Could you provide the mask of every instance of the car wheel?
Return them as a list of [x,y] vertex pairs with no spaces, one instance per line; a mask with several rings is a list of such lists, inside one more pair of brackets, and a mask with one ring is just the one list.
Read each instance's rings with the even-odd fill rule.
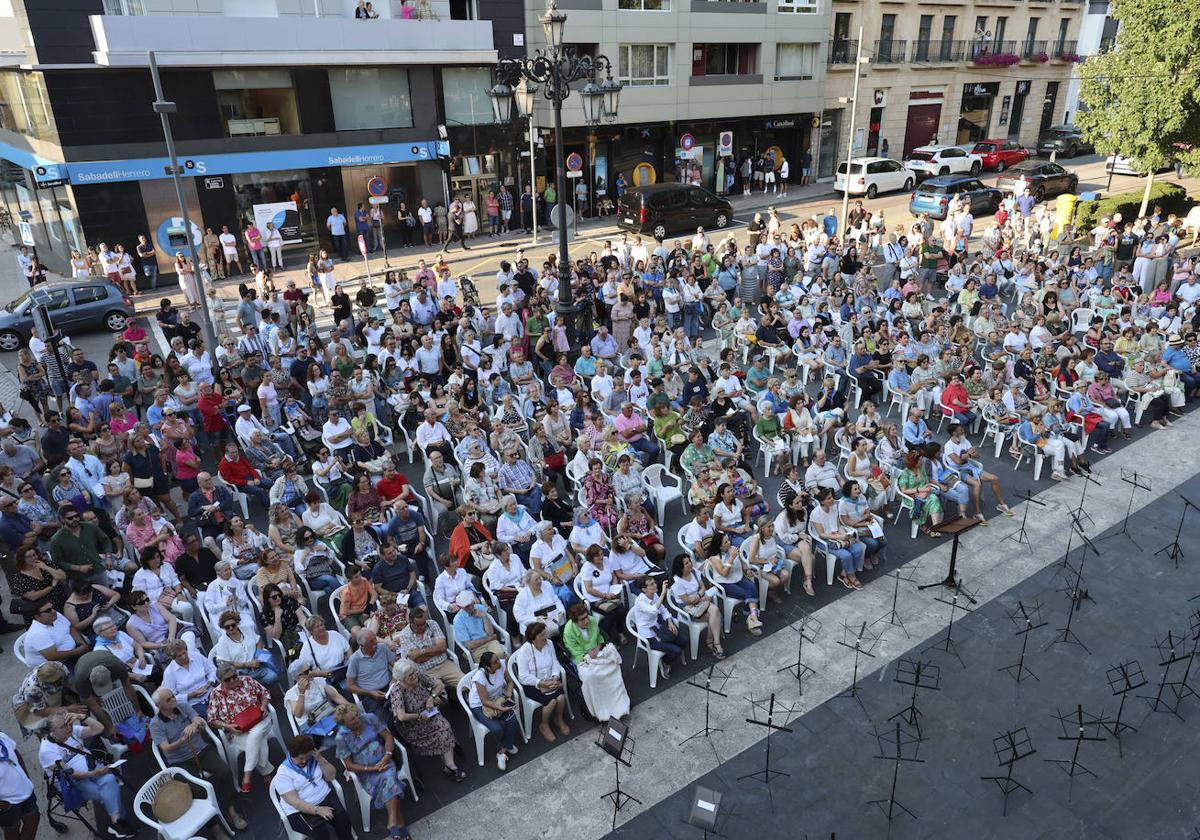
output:
[[982,168],[981,163],[977,162],[972,162],[970,169],[970,175],[978,175]]
[[1072,145],[1067,148],[1066,152],[1065,157],[1070,158],[1074,158],[1079,154],[1079,150],[1077,146]]
[[654,226],[652,232],[654,237],[660,240],[664,240],[667,235],[667,230],[664,224],[660,223]]
[[914,186],[914,181],[912,178],[908,178],[904,183],[903,190],[901,191],[907,192],[911,191]]
[[104,323],[107,329],[113,332],[124,331],[129,319],[125,313],[118,311],[112,311],[107,314],[104,319]]
[[1006,168],[1005,161],[1001,160],[997,162],[996,171],[998,173],[1002,173]]
[[1079,184],[1078,178],[1073,178],[1070,183],[1067,192],[1073,194],[1077,193]]
[[729,218],[727,214],[723,212],[717,214],[715,221],[715,227],[719,229],[725,228],[728,224]]
[[874,199],[876,196],[878,191],[876,185],[872,183],[867,188],[865,194],[868,199]]
[[22,341],[21,337],[17,332],[10,330],[0,331],[0,350],[7,352],[12,352],[19,349]]
[[1039,186],[1035,189],[1034,193],[1035,201],[1040,204],[1045,198],[1045,190],[1044,186]]
[[938,174],[941,176],[948,175],[950,171],[948,167],[942,166],[939,170]]

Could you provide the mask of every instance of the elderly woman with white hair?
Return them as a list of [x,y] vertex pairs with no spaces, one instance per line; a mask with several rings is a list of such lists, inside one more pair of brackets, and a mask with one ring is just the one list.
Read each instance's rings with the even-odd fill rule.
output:
[[440,756],[443,764],[442,773],[460,783],[467,777],[465,771],[456,765],[454,755],[456,742],[452,729],[444,714],[431,714],[447,702],[446,686],[437,677],[424,673],[410,659],[400,659],[393,665],[391,687],[389,691],[390,707],[397,732],[410,751],[422,756]]
[[96,635],[93,650],[105,650],[110,653],[127,668],[129,678],[138,683],[143,683],[150,679],[154,682],[161,682],[161,671],[157,670],[153,660],[142,645],[118,627],[112,619],[102,614],[93,623],[92,628]]
[[531,569],[525,574],[525,584],[518,592],[513,609],[513,614],[518,624],[520,633],[524,634],[526,627],[535,621],[540,621],[545,624],[551,637],[556,636],[566,617],[566,609],[552,586],[545,582],[543,574],[539,570]]
[[211,625],[215,628],[219,626],[218,619],[226,610],[235,610],[239,613],[242,626],[253,626],[255,622],[254,612],[248,594],[246,582],[236,577],[234,573],[234,563],[229,560],[219,560],[214,567],[217,577],[203,591],[202,604]]
[[497,539],[510,544],[514,552],[524,559],[528,559],[537,529],[538,524],[523,506],[519,505],[514,495],[508,494],[501,499],[501,511],[497,522],[496,533]]
[[538,571],[553,587],[560,601],[567,604],[577,600],[573,588],[572,581],[578,572],[580,564],[572,545],[565,540],[551,522],[542,522],[537,526],[538,537],[528,553],[529,569]]

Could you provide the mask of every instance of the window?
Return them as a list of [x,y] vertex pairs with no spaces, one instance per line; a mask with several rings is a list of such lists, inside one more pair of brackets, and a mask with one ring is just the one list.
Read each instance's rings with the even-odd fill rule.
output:
[[621,83],[631,86],[664,86],[670,84],[670,49],[668,45],[627,44],[619,46],[618,55],[618,75]]
[[130,15],[145,15],[142,0],[104,0],[104,14],[109,15],[129,16]]
[[474,125],[491,123],[493,119],[491,103],[487,93],[492,84],[490,70],[486,68],[476,67],[467,68],[447,68],[442,70],[443,96],[445,117],[448,124],[465,125]]
[[670,11],[670,0],[619,0],[618,8],[622,10],[663,11]]
[[692,48],[693,52],[693,76],[718,75],[752,75],[758,73],[758,62],[759,44],[694,44]]
[[820,45],[813,43],[807,44],[777,44],[775,80],[809,80],[813,78]]
[[72,291],[74,294],[76,304],[80,305],[105,299],[107,296],[107,289],[101,285],[73,287]]
[[49,108],[44,79],[40,72],[9,70],[0,73],[0,127],[41,139],[52,141],[56,139],[56,130],[53,116]]
[[70,304],[70,298],[65,288],[56,288],[54,289],[35,289],[31,295],[35,303],[46,306],[47,309],[54,310],[67,308]]
[[218,70],[213,73],[219,108],[228,136],[291,135],[300,133],[298,113],[291,75],[287,70]]
[[1070,24],[1070,18],[1062,18],[1060,23],[1056,47],[1056,54],[1061,55],[1064,51]]
[[951,61],[956,59],[954,52],[954,36],[956,25],[956,15],[945,15],[943,19],[943,24],[942,37],[939,54],[939,61]]
[[778,0],[778,9],[779,13],[814,14],[819,12],[819,0]]
[[998,16],[996,23],[996,28],[993,41],[996,45],[996,51],[1001,51],[999,46],[1005,39],[1007,23],[1008,19],[1007,16]]
[[919,23],[918,36],[913,60],[917,62],[925,62],[929,60],[930,54],[930,46],[933,15],[921,15]]
[[330,69],[329,78],[336,128],[340,130],[391,128],[405,128],[413,126],[411,97],[407,72],[404,68],[386,67],[382,68]]

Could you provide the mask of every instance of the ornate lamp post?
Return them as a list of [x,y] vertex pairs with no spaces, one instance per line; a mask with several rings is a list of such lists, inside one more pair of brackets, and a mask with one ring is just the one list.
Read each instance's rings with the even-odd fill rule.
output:
[[[571,333],[573,329],[575,312],[566,224],[566,209],[574,204],[568,191],[563,146],[562,105],[570,94],[572,82],[587,80],[579,91],[585,122],[589,127],[616,120],[621,87],[613,78],[611,61],[605,56],[578,55],[572,47],[562,45],[567,15],[557,8],[555,0],[549,0],[545,14],[539,19],[544,29],[547,47],[528,57],[503,59],[493,68],[494,86],[489,89],[495,121],[502,124],[510,123],[514,99],[521,117],[532,117],[539,88],[553,106],[555,139],[555,168],[557,203],[561,209],[557,226],[559,282],[556,312]],[[596,81],[602,72],[603,81]]]

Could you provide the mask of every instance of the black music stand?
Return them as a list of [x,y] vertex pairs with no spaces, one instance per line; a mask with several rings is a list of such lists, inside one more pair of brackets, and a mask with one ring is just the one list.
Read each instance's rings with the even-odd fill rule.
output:
[[[1188,640],[1184,634],[1177,634],[1172,630],[1168,630],[1166,636],[1155,641],[1155,645],[1160,657],[1159,665],[1162,669],[1162,675],[1155,695],[1138,695],[1141,699],[1145,699],[1149,702],[1152,712],[1167,711],[1183,721],[1178,709],[1182,698],[1177,689],[1182,681],[1169,679],[1173,668],[1180,662],[1187,662],[1187,671],[1196,654],[1196,647],[1187,645]],[[1163,697],[1169,688],[1175,697],[1174,706]]]
[[[699,673],[685,684],[701,689],[704,693],[704,723],[703,728],[683,740],[678,744],[681,746],[698,737],[709,737],[713,734],[725,730],[710,726],[710,715],[711,697],[715,695],[727,699],[727,694],[722,691],[731,677],[732,667],[727,671],[721,669],[715,664],[709,667],[703,674],[703,682],[698,682]],[[718,682],[718,687],[713,687],[713,681]],[[713,744],[714,754],[717,753]],[[720,763],[720,756],[716,756]]]
[[1046,503],[1036,499],[1028,487],[1023,494],[1019,491],[1015,492],[1015,497],[1027,503],[1024,509],[1018,530],[1005,536],[1003,540],[1012,540],[1018,544],[1023,544],[1032,552],[1032,546],[1026,528],[1027,521],[1030,505],[1036,505],[1040,507],[1046,507]]
[[813,614],[802,608],[797,608],[800,618],[793,617],[798,614],[793,612],[789,625],[798,635],[798,649],[796,661],[777,669],[777,674],[788,670],[796,676],[798,685],[799,695],[803,696],[803,677],[817,674],[816,670],[803,662],[803,646],[806,641],[812,644],[823,626],[822,622]]
[[882,637],[882,634],[876,634],[870,630],[868,625],[864,620],[857,629],[847,623],[843,627],[843,639],[838,641],[839,645],[854,651],[854,659],[852,679],[851,685],[836,697],[841,698],[851,698],[857,701],[869,721],[870,715],[862,701],[859,695],[858,673],[861,656],[876,657],[874,652]]
[[[1054,715],[1061,723],[1064,735],[1058,737],[1058,741],[1073,741],[1075,745],[1071,759],[1043,759],[1047,762],[1054,764],[1067,773],[1070,779],[1068,795],[1068,803],[1072,799],[1074,777],[1078,775],[1088,775],[1098,779],[1096,774],[1079,762],[1079,756],[1083,742],[1102,742],[1108,740],[1099,734],[1101,727],[1096,719],[1086,719],[1080,704],[1073,713]],[[1090,727],[1095,734],[1086,734]]]
[[774,770],[771,766],[771,735],[777,731],[792,733],[793,729],[785,725],[775,724],[774,719],[778,713],[787,721],[795,712],[796,707],[777,702],[776,695],[773,691],[767,700],[758,700],[747,698],[751,705],[754,713],[765,712],[766,720],[761,720],[756,717],[746,718],[746,722],[763,727],[768,731],[765,740],[765,762],[762,770],[739,776],[738,781],[750,778],[757,779],[768,785],[774,776],[791,776],[783,771]]
[[1094,520],[1085,510],[1086,495],[1090,484],[1094,484],[1099,487],[1103,484],[1090,474],[1086,472],[1081,472],[1079,477],[1083,479],[1082,488],[1080,499],[1078,506],[1070,511],[1072,517],[1078,527],[1082,528],[1081,523],[1085,520],[1090,524],[1094,526]]
[[1007,801],[1010,795],[1021,789],[1033,796],[1033,791],[1019,781],[1013,778],[1014,767],[1016,763],[1036,753],[1026,728],[1021,727],[1004,733],[993,739],[994,752],[999,766],[1006,769],[1005,776],[980,776],[981,780],[995,782],[1003,794],[1003,802],[1002,817],[1007,815]]
[[1180,518],[1174,538],[1172,542],[1155,552],[1155,556],[1162,555],[1173,562],[1178,569],[1180,559],[1185,556],[1179,541],[1189,508],[1200,511],[1200,507],[1198,507],[1176,490],[1175,492],[1184,503]]
[[703,839],[707,840],[710,836],[723,838],[727,836],[718,830],[718,826],[723,828],[737,813],[724,802],[722,793],[698,784],[693,793],[687,817],[683,820],[685,824],[702,829]]
[[[1064,627],[1058,629],[1059,635],[1046,646],[1045,651],[1057,644],[1075,644],[1090,655],[1090,650],[1072,629],[1073,617],[1086,600],[1094,601],[1083,587],[1083,571],[1089,549],[1099,557],[1099,552],[1089,538],[1073,524],[1072,533],[1077,534],[1085,542],[1080,551],[1078,567],[1074,569],[1075,579],[1073,585],[1069,585],[1063,590],[1070,598],[1067,621]],[[1072,569],[1064,556],[1064,562],[1068,570]]]
[[1047,622],[1041,619],[1041,605],[1036,601],[1029,605],[1019,601],[1016,608],[1006,613],[1007,618],[1017,627],[1015,635],[1022,637],[1022,644],[1019,658],[1016,663],[996,669],[1007,673],[1014,678],[1018,686],[1026,675],[1040,681],[1036,674],[1025,663],[1028,640],[1032,631],[1046,626]]
[[965,588],[960,579],[954,589],[950,600],[940,597],[934,599],[939,602],[950,606],[946,630],[943,638],[923,649],[922,653],[933,650],[951,654],[956,658],[965,670],[966,664],[958,652],[957,645],[952,637],[952,633],[956,611],[960,610],[966,613],[971,613],[972,609],[959,603],[960,594],[972,603],[976,603],[972,593]]
[[1130,485],[1131,489],[1126,513],[1121,526],[1117,531],[1102,538],[1124,535],[1140,549],[1140,544],[1133,538],[1129,530],[1129,523],[1131,516],[1133,503],[1138,490],[1151,491],[1151,482],[1150,478],[1135,471],[1128,471],[1121,468],[1121,481]]
[[620,766],[632,767],[631,762],[634,752],[634,739],[629,736],[628,724],[616,718],[610,718],[608,722],[602,725],[598,734],[596,743],[614,759],[615,789],[604,794],[599,798],[612,800],[613,808],[612,830],[615,831],[618,813],[622,808],[631,803],[643,804],[641,800],[622,790],[620,776]]
[[1119,754],[1123,759],[1123,745],[1120,737],[1125,731],[1138,732],[1137,728],[1122,719],[1128,693],[1148,684],[1139,661],[1134,659],[1118,663],[1107,671],[1107,680],[1113,696],[1119,696],[1120,700],[1116,717],[1111,719],[1100,719],[1099,724],[1112,735],[1118,744]]
[[[957,592],[961,585],[961,580],[956,575],[956,564],[959,547],[959,538],[962,533],[978,525],[980,520],[964,516],[960,516],[954,519],[945,521],[932,529],[938,533],[952,535],[951,559],[947,575],[943,580],[917,586],[919,591],[938,586],[942,586],[953,589]],[[977,603],[971,594],[963,592],[965,596],[972,604]]]
[[915,729],[918,739],[923,739],[920,722],[921,712],[917,707],[918,693],[920,689],[936,691],[940,689],[940,668],[934,664],[904,656],[897,663],[897,670],[893,681],[902,685],[911,686],[912,692],[909,705],[887,719],[890,722],[900,718],[906,725]]
[[875,621],[873,624],[886,623],[890,625],[899,627],[905,634],[907,638],[911,638],[897,609],[899,583],[903,581],[910,583],[915,583],[915,564],[910,563],[889,572],[887,576],[894,579],[893,594],[890,610]]
[[[897,722],[894,729],[894,738],[889,738],[893,730],[880,731],[876,730],[876,737],[879,744],[879,753],[874,758],[894,761],[891,789],[888,799],[870,800],[866,805],[877,805],[886,817],[889,823],[902,812],[915,820],[917,815],[898,801],[896,797],[899,771],[903,762],[924,763],[924,760],[917,758],[920,742],[920,738],[901,733],[901,724]],[[905,755],[906,751],[912,754]]]

